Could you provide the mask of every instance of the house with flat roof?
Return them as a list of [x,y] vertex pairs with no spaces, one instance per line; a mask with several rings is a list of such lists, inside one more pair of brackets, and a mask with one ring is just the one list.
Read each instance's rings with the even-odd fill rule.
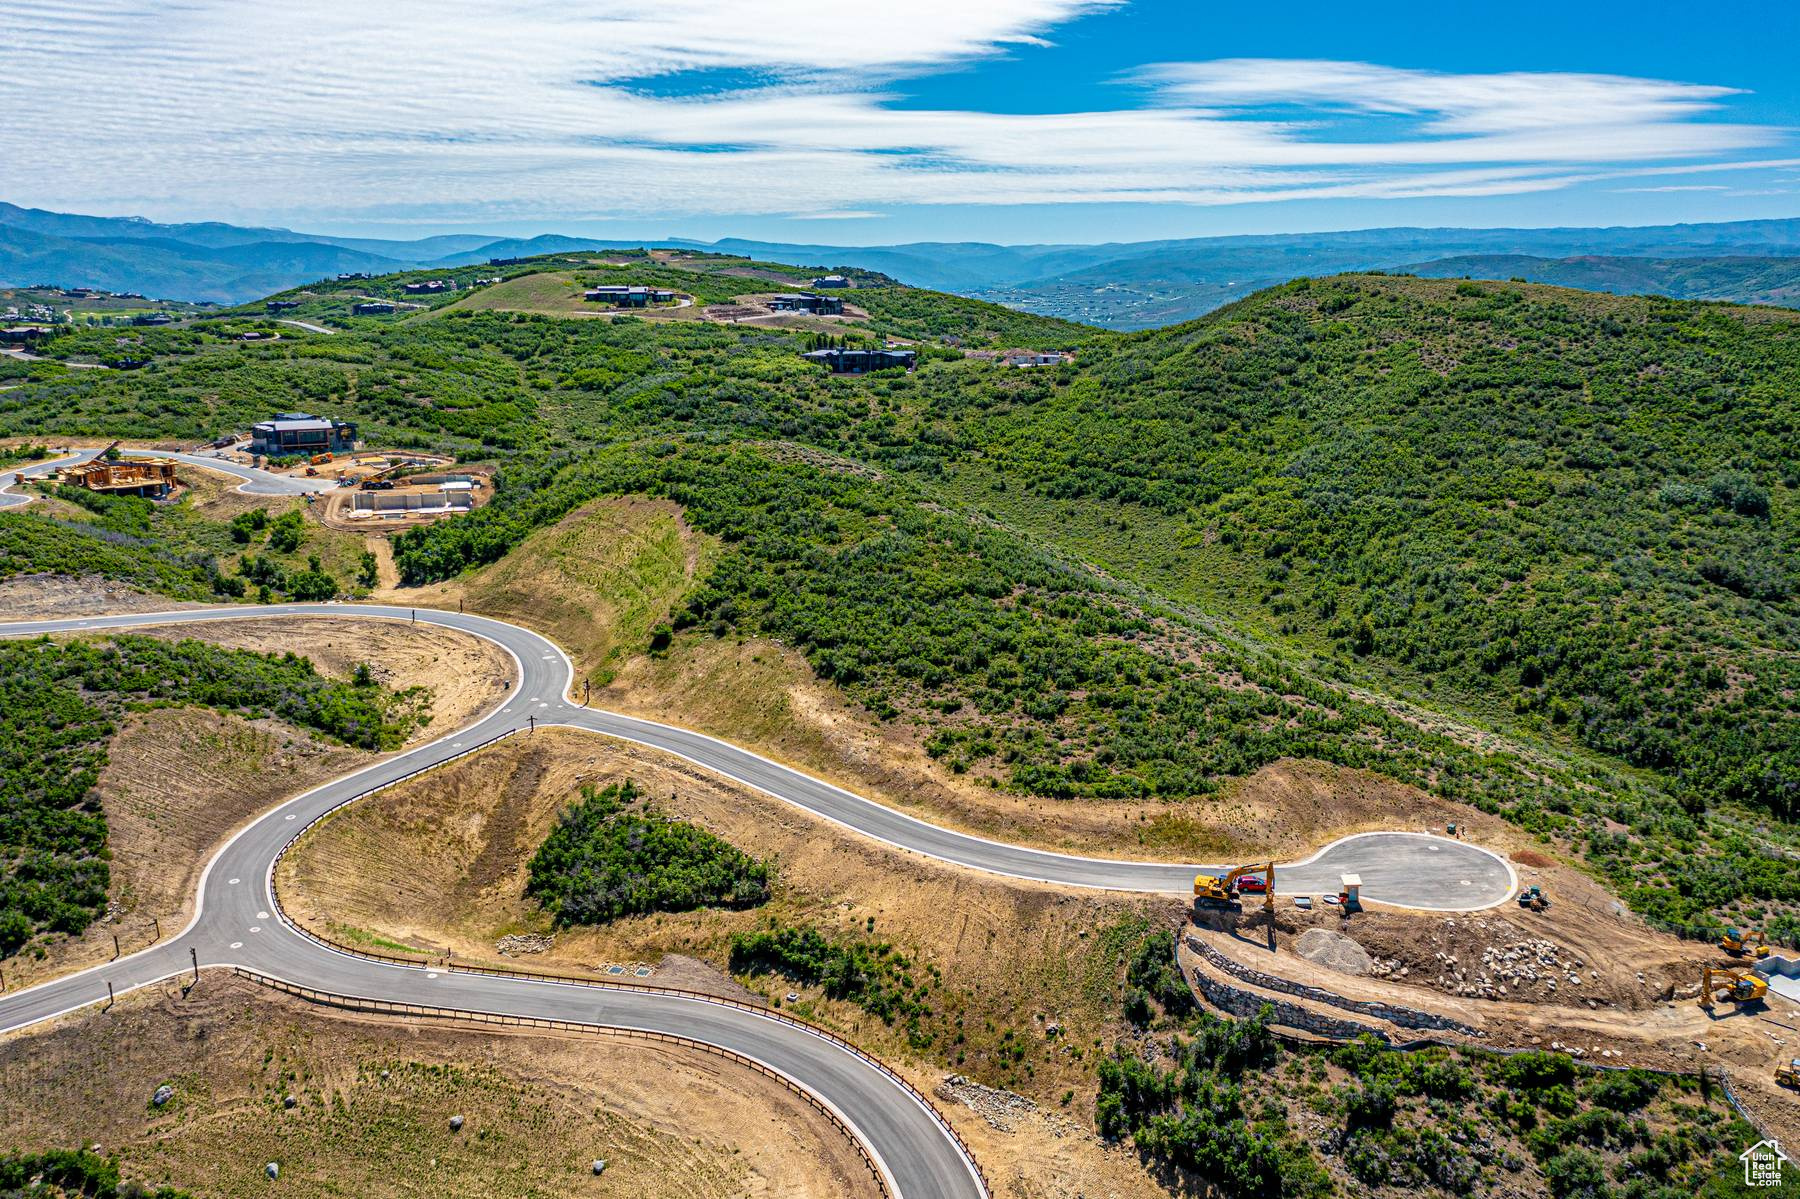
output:
[[0,329],[0,343],[13,344],[29,344],[48,338],[53,331],[48,327],[33,325],[21,325]]
[[584,300],[593,303],[608,304],[615,307],[638,308],[675,303],[676,295],[672,290],[654,288],[643,285],[600,285],[584,291]]
[[838,289],[849,288],[851,284],[848,278],[839,274],[832,274],[812,279],[809,286],[815,289]]
[[1069,359],[1059,352],[1049,351],[1016,350],[1005,353],[1004,360],[1008,365],[1019,368],[1030,368],[1056,366],[1061,365]]
[[431,280],[404,283],[404,291],[408,294],[440,294],[454,289],[454,285],[450,282],[445,280]]
[[366,301],[357,303],[352,306],[352,315],[380,315],[391,314],[396,311],[396,306],[392,302],[382,301]]
[[913,370],[916,360],[916,352],[911,350],[827,348],[808,352],[801,355],[805,360],[827,367],[832,373],[858,375],[880,370],[893,369]]
[[843,311],[843,301],[840,297],[819,295],[808,293],[779,293],[770,298],[768,305],[772,311],[784,311],[801,312],[816,315],[840,315]]
[[357,429],[354,423],[329,419],[303,413],[279,413],[273,418],[256,424],[252,429],[250,449],[253,454],[276,456],[301,454],[309,456],[326,452],[352,452],[356,449]]
[[270,300],[265,303],[266,312],[276,312],[295,309],[301,305],[299,300]]

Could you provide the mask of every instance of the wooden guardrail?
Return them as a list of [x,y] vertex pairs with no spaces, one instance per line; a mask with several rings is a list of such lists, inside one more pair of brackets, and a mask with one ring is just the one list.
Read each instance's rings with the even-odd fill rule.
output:
[[234,974],[250,982],[320,1005],[354,1011],[607,1036],[676,1045],[718,1055],[779,1083],[822,1115],[853,1146],[880,1194],[889,1199],[898,1199],[873,1154],[860,1135],[824,1101],[792,1079],[754,1059],[718,1045],[674,1034],[572,1021],[353,997],[295,984],[241,967],[232,967]]
[[[350,804],[482,750],[519,731],[515,727],[421,768],[361,791],[332,805],[294,834],[271,861],[267,884],[275,915],[286,928],[328,950],[356,958],[411,968],[435,967],[451,971],[536,982],[648,993],[736,1008],[795,1027],[847,1051],[881,1073],[915,1099],[959,1149],[974,1174],[981,1194],[989,1197],[992,1191],[971,1147],[932,1100],[888,1065],[832,1030],[776,1009],[699,991],[545,971],[520,970],[452,961],[449,955],[409,958],[346,945],[302,925],[286,913],[275,881],[280,863],[299,841],[326,818]],[[701,1047],[735,1057],[739,1056],[721,1047],[697,1042]],[[783,1084],[803,1092],[792,1080],[782,1078]],[[851,1134],[861,1148],[862,1140]]]

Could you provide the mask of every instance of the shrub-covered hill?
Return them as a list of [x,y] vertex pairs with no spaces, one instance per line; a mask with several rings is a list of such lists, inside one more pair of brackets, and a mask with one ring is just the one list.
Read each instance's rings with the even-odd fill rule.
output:
[[1229,614],[1274,638],[1372,666],[1376,675],[1581,744],[1668,777],[1690,805],[1742,799],[1786,820],[1800,810],[1800,318],[1800,314],[1587,295],[1542,287],[1347,276],[1274,288],[1202,322],[1092,346],[1075,381],[1024,404],[995,399],[925,425],[974,476],[1014,490],[986,497],[1028,526],[1168,594]]
[[[1005,789],[1063,798],[1148,796],[1196,801],[1284,756],[1361,766],[1494,811],[1581,849],[1623,897],[1652,915],[1760,920],[1800,909],[1795,823],[1795,316],[1785,313],[1497,285],[1363,276],[1289,284],[1191,325],[1133,336],[1090,334],[1073,364],[1023,371],[931,343],[915,372],[835,379],[799,359],[805,333],[695,321],[577,320],[524,312],[450,310],[426,319],[244,346],[166,332],[149,367],[29,384],[0,396],[0,430],[41,439],[69,427],[191,435],[296,403],[359,419],[371,437],[484,454],[500,463],[493,503],[394,542],[402,580],[427,583],[501,557],[533,531],[600,495],[649,494],[672,498],[723,550],[676,615],[678,637],[757,633],[791,644],[877,719],[911,721],[940,762]],[[1031,344],[1006,313],[970,302],[962,336]]]

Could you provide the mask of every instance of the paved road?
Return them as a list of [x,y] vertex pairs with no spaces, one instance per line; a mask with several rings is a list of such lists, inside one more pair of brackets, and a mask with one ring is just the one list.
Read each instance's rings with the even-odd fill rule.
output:
[[[1085,887],[1188,894],[1196,867],[1080,858],[1007,845],[935,827],[703,734],[576,705],[566,699],[574,671],[560,648],[529,630],[475,615],[366,605],[310,604],[236,607],[0,624],[0,636],[100,630],[294,614],[417,620],[484,636],[508,650],[519,664],[518,684],[496,708],[463,730],[330,783],[274,809],[235,837],[206,868],[196,918],[178,937],[130,958],[0,998],[0,1034],[104,998],[108,981],[120,992],[179,974],[191,966],[240,965],[282,979],[348,995],[604,1024],[690,1036],[750,1056],[812,1091],[856,1129],[904,1196],[976,1196],[981,1192],[967,1161],[930,1112],[876,1066],[835,1044],[772,1017],[695,1000],[378,964],[330,951],[286,925],[274,904],[270,880],[274,861],[292,836],[342,802],[506,732],[534,725],[575,727],[659,748],[897,847],[982,871]],[[1379,833],[1342,840],[1306,861],[1278,868],[1281,892],[1335,893],[1341,871],[1361,872],[1365,898],[1443,910],[1466,910],[1503,902],[1515,881],[1503,860],[1473,845],[1419,834]]]
[[277,323],[285,324],[318,334],[327,335],[335,335],[339,330],[295,319],[279,319]]
[[[300,495],[321,493],[333,489],[335,481],[322,478],[291,477],[244,465],[206,453],[195,453],[133,449],[120,449],[125,457],[167,457],[187,465],[230,475],[243,480],[238,489],[246,493],[262,495]],[[12,492],[13,476],[42,477],[60,467],[89,461],[98,456],[100,448],[87,448],[27,466],[16,468],[0,473],[5,482],[0,488],[0,510],[23,506],[35,497]]]

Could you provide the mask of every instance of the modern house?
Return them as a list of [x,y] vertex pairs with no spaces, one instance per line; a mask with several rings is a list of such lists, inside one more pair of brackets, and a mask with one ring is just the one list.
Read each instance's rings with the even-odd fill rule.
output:
[[58,470],[57,475],[59,483],[78,486],[91,491],[164,499],[175,487],[177,461],[167,458],[157,458],[110,461],[101,458]]
[[1006,352],[1003,360],[1010,366],[1021,368],[1049,367],[1062,365],[1067,359],[1059,352],[1050,352],[1020,350]]
[[350,452],[356,449],[357,429],[354,423],[328,419],[302,413],[281,413],[272,419],[258,423],[252,429],[250,447],[252,453],[266,456],[311,455],[328,452]]
[[133,326],[166,326],[174,323],[174,317],[166,313],[153,313],[139,314],[133,317],[132,322]]
[[802,312],[815,315],[840,315],[843,311],[843,301],[840,297],[824,296],[808,293],[780,293],[771,297],[767,305],[773,311],[785,311]]
[[299,300],[270,300],[266,302],[265,307],[268,312],[275,312],[296,309],[301,305]]
[[30,344],[48,338],[53,332],[49,327],[32,325],[22,325],[0,329],[0,343],[13,344]]
[[431,281],[409,282],[403,285],[406,294],[438,294],[454,290],[454,286],[451,282],[444,280],[429,280]]
[[396,307],[393,303],[385,301],[366,301],[357,303],[352,306],[352,315],[382,315],[391,314],[396,311]]
[[584,301],[607,304],[617,307],[638,308],[675,303],[676,294],[671,290],[653,288],[641,285],[601,285],[584,291]]
[[850,279],[842,275],[833,274],[812,279],[809,286],[816,289],[842,289],[851,287]]
[[876,371],[896,368],[911,371],[916,363],[916,352],[911,350],[830,348],[803,353],[802,357],[808,361],[825,366],[834,374],[864,374]]

